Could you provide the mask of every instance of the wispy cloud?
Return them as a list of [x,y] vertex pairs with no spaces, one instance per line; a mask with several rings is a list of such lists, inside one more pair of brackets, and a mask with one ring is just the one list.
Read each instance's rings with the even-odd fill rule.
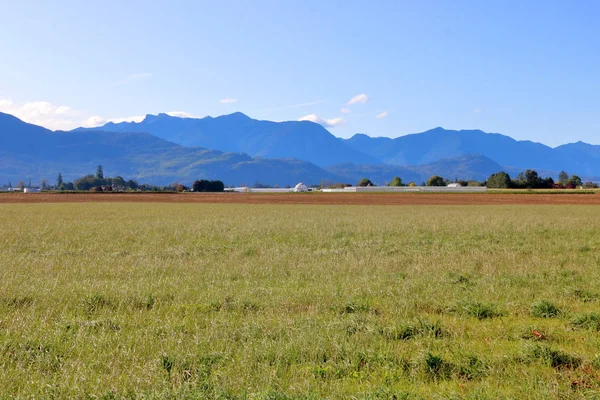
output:
[[342,117],[338,117],[330,119],[324,119],[319,117],[315,114],[310,114],[297,119],[300,121],[308,121],[316,123],[328,128],[332,128],[344,124],[345,122]]
[[475,109],[471,112],[476,113],[481,113],[482,111],[482,109],[478,108],[476,109]]
[[386,111],[384,112],[380,112],[382,113],[377,114],[375,118],[380,119],[387,117],[389,113]]
[[97,116],[92,116],[83,121],[82,124],[83,127],[96,127],[104,125],[110,122],[117,124],[117,123],[128,122],[134,122],[138,123],[144,120],[145,116],[133,116],[117,118],[106,118],[95,115]]
[[223,98],[225,99],[221,99],[220,102],[222,104],[230,104],[238,102],[238,99],[234,98]]
[[190,113],[183,111],[170,111],[172,112],[167,112],[166,114],[173,117],[186,118],[197,118],[197,117]]
[[342,108],[340,111],[341,113],[346,114],[350,113],[352,111],[348,108]]
[[366,103],[368,100],[368,96],[365,94],[360,94],[355,96],[348,101],[347,105],[362,104]]
[[67,106],[58,106],[46,101],[39,101],[27,102],[23,104],[17,104],[10,100],[6,99],[0,99],[0,112],[11,114],[26,122],[42,126],[54,130],[65,130],[74,128],[77,124],[76,119],[81,117],[82,114]]
[[115,82],[113,82],[113,86],[120,86],[129,84],[137,82],[152,77],[152,74],[147,72],[141,72],[139,73],[134,73],[129,75],[122,79]]
[[261,112],[274,111],[290,109],[294,109],[306,107],[316,105],[325,102],[325,99],[319,99],[321,100],[316,100],[314,101],[301,103],[282,106],[272,107],[267,108],[260,110]]

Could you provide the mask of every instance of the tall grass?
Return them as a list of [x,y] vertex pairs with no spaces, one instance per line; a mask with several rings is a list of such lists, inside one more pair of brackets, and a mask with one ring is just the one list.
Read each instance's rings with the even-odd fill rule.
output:
[[161,398],[435,398],[578,398],[600,396],[600,375],[598,321],[600,264],[600,222],[596,207],[550,206],[410,207],[139,204],[82,204],[0,205],[0,398],[111,398],[134,397]]

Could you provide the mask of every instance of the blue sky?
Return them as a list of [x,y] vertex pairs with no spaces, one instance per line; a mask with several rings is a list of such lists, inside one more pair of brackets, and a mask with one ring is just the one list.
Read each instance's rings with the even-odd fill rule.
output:
[[337,1],[333,0],[225,1],[66,1],[0,0],[0,110],[57,130],[165,112],[202,117],[241,111],[254,118],[280,121],[306,118],[325,124],[335,136],[348,137],[359,131],[374,136],[395,137],[440,126],[450,129],[480,129],[553,145],[581,140],[600,145],[600,1]]

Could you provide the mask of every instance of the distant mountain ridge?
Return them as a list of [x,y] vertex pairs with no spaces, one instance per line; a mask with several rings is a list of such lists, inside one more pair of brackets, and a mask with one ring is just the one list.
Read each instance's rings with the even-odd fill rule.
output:
[[[394,138],[373,138],[360,133],[349,139],[338,139],[319,125],[311,122],[276,122],[254,120],[241,113],[200,119],[172,117],[165,114],[149,115],[140,123],[110,123],[94,129],[80,128],[69,132],[53,131],[24,122],[13,116],[0,113],[0,182],[45,178],[52,181],[60,171],[67,180],[93,172],[98,164],[103,164],[108,175],[118,175],[156,184],[167,184],[177,180],[186,182],[197,179],[220,179],[229,185],[244,185],[265,184],[292,185],[300,181],[312,184],[327,181],[354,183],[364,176],[381,185],[397,175],[406,181],[420,182],[435,174],[451,179],[484,180],[492,173],[504,170],[514,175],[528,168],[535,169],[545,176],[556,177],[561,169],[597,181],[600,176],[600,147],[579,142],[553,148],[528,141],[518,141],[500,134],[489,134],[478,130],[454,131],[438,128],[422,133]],[[198,142],[210,144],[216,148],[189,145]],[[258,154],[248,154],[244,148]],[[318,160],[321,164],[305,161]],[[172,138],[167,140],[156,135]]]
[[518,141],[507,136],[495,133],[488,133],[478,130],[446,130],[442,128],[436,128],[425,132],[402,136],[394,139],[388,138],[372,138],[363,134],[357,134],[349,139],[341,139],[350,146],[379,159],[386,164],[401,165],[415,165],[432,163],[441,159],[458,157],[470,154],[480,154],[511,170],[535,169],[553,171],[567,170],[588,176],[600,176],[600,147],[580,142],[552,148],[543,144],[529,141]]
[[503,167],[486,157],[479,155],[465,155],[457,157],[439,160],[433,163],[413,166],[383,165],[366,165],[344,164],[334,166],[327,168],[327,170],[338,175],[344,176],[349,178],[349,182],[356,182],[362,178],[368,178],[373,182],[379,185],[383,185],[390,181],[394,176],[398,176],[407,184],[412,181],[418,184],[425,182],[432,176],[437,174],[449,179],[473,180],[484,181],[492,174],[503,170]]
[[231,185],[253,185],[257,182],[275,184],[294,184],[301,180],[319,182],[323,179],[341,180],[342,178],[315,165],[304,161],[291,159],[269,159],[253,158],[243,153],[229,153],[196,147],[186,147],[169,142],[146,133],[98,132],[56,132],[24,122],[11,115],[0,113],[0,182],[24,180],[30,178],[37,183],[43,178],[53,181],[60,171],[66,181],[94,172],[97,165],[104,165],[106,174],[111,176],[120,175],[128,179],[135,179],[148,183],[165,185],[177,180],[189,183],[196,179],[220,179]]
[[365,164],[377,164],[381,161],[341,142],[320,125],[309,121],[296,121],[276,122],[255,120],[239,112],[233,114],[216,117],[192,118],[182,118],[170,116],[166,114],[148,115],[139,123],[131,122],[111,123],[95,128],[80,128],[75,131],[144,132],[184,146],[196,146],[230,152],[243,152],[253,157],[274,158],[292,158],[301,159],[323,167],[350,161]]
[[145,132],[185,146],[197,146],[225,151],[242,152],[255,157],[303,159],[324,168],[341,164],[419,166],[432,164],[445,159],[451,159],[475,154],[484,156],[510,171],[530,169],[551,171],[557,175],[560,169],[586,176],[600,176],[600,147],[580,142],[559,146],[555,148],[531,141],[518,141],[508,136],[496,133],[487,133],[480,130],[447,130],[440,127],[425,132],[406,135],[395,138],[371,137],[359,133],[348,139],[337,138],[320,125],[306,121],[273,122],[255,120],[241,113],[236,113],[218,117],[184,118],[173,117],[166,114],[149,115],[140,123],[109,123],[101,127],[80,130],[102,130],[118,132]]

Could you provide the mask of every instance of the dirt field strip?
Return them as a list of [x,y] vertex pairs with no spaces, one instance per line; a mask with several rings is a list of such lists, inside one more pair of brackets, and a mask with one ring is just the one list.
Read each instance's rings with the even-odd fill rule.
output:
[[365,194],[353,193],[267,194],[237,193],[190,193],[180,194],[130,193],[70,193],[66,194],[44,193],[37,194],[9,193],[0,194],[0,203],[34,203],[131,202],[180,203],[265,204],[303,204],[326,205],[554,205],[600,205],[600,194],[505,194],[491,193],[481,194],[415,193],[403,194],[371,193]]

